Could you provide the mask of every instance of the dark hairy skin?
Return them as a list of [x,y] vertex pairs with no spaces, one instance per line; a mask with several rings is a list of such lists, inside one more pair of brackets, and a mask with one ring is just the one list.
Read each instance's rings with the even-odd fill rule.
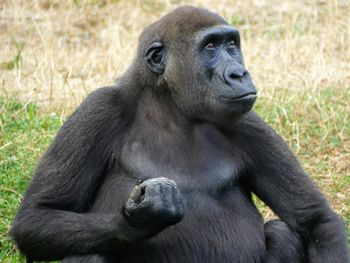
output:
[[[259,263],[286,262],[349,263],[349,257],[344,224],[328,205],[324,197],[305,173],[283,140],[251,110],[256,98],[256,90],[243,62],[239,32],[218,15],[204,9],[186,6],[175,10],[148,27],[140,37],[138,52],[130,68],[117,82],[115,86],[102,88],[93,92],[67,120],[38,165],[13,224],[11,232],[20,250],[30,260],[61,260],[65,262],[220,262]],[[252,192],[265,202],[281,219],[264,223],[262,217],[252,201]]]

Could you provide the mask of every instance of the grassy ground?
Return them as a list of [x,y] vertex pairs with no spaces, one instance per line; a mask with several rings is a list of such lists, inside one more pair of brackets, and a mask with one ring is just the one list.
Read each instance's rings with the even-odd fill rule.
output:
[[[241,29],[245,62],[257,85],[260,95],[256,109],[289,143],[307,171],[327,196],[333,208],[344,217],[350,231],[350,43],[350,1],[345,0],[281,1],[268,0],[260,1],[211,1],[151,1],[83,0],[61,1],[35,0],[31,1],[13,0],[0,0],[0,212],[0,262],[22,262],[13,245],[9,241],[7,232],[23,193],[37,161],[66,117],[90,91],[100,86],[111,84],[126,68],[134,54],[138,36],[144,27],[168,11],[182,3],[191,3],[209,8],[221,14],[231,23]],[[272,216],[268,209],[260,207],[267,218]]]
[[7,234],[16,209],[17,209],[23,193],[29,181],[37,160],[48,145],[57,130],[62,122],[60,117],[55,115],[40,115],[37,107],[33,104],[25,104],[8,99],[1,98],[0,101],[0,186],[0,212],[1,216],[0,223],[0,262],[16,262],[18,258],[14,245],[11,243]]

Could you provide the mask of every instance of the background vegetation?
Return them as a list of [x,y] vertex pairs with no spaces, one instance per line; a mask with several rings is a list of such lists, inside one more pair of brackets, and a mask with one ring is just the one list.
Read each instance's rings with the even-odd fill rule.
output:
[[[185,4],[199,5],[220,13],[232,24],[240,29],[242,33],[245,62],[259,90],[259,100],[255,110],[284,137],[297,155],[306,170],[327,196],[332,207],[345,218],[349,231],[350,219],[350,33],[350,1],[342,0],[279,1],[275,0],[220,1],[134,0],[73,0],[69,1],[51,0],[0,0],[0,215],[0,262],[23,262],[8,236],[8,230],[36,163],[69,113],[95,88],[111,84],[128,66],[135,53],[137,38],[144,27],[178,5]],[[266,218],[274,216],[267,208],[259,204]]]

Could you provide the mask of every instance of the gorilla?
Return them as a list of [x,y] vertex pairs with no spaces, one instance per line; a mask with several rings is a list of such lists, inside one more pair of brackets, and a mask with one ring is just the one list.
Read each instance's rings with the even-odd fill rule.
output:
[[[21,252],[30,260],[62,260],[66,262],[154,262],[223,262],[256,263],[287,262],[348,263],[349,259],[344,223],[329,206],[326,200],[303,170],[281,137],[252,111],[257,94],[250,75],[244,66],[239,32],[218,15],[202,8],[184,6],[176,9],[145,29],[140,38],[136,57],[127,71],[114,86],[101,88],[91,93],[64,124],[38,165],[12,226],[11,233]],[[252,193],[264,201],[280,218],[266,223],[252,201]]]

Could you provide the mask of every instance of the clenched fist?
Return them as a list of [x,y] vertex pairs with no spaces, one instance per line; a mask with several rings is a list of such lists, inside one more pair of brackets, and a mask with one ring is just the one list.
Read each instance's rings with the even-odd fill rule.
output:
[[152,231],[160,231],[165,228],[181,221],[183,217],[183,211],[184,209],[183,200],[179,190],[175,182],[164,177],[150,179],[143,182],[141,184],[134,187],[126,204],[125,209],[125,214],[128,220],[133,224],[142,228],[150,229]]

